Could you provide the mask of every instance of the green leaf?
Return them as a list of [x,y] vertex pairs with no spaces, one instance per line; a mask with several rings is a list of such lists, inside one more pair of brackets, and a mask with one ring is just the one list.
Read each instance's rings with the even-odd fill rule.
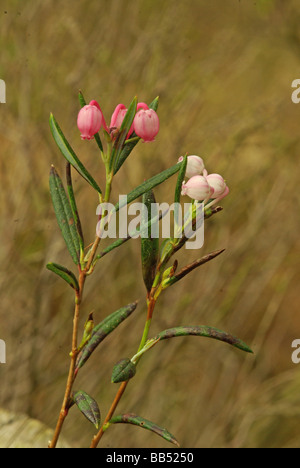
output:
[[114,367],[112,373],[111,382],[114,383],[118,383],[130,380],[132,378],[133,378],[136,373],[136,367],[134,363],[128,358],[127,358],[120,360]]
[[[155,196],[152,190],[143,194],[141,220],[141,225],[149,223],[152,225],[141,232],[141,249],[142,269],[143,279],[148,292],[151,290],[155,275],[159,252],[159,240],[158,236],[159,228],[159,218],[154,211],[156,204]],[[157,219],[156,223],[151,223],[152,217]]]
[[[177,164],[167,169],[147,180],[137,187],[127,195],[127,205],[145,193],[148,192],[156,186],[159,185],[165,181],[180,170],[182,162]],[[122,205],[118,204],[115,205],[116,212],[117,211],[122,208],[126,204]]]
[[76,367],[77,371],[83,366],[100,343],[119,325],[128,317],[133,313],[137,306],[137,301],[136,301],[116,311],[104,319],[101,323],[94,327],[92,335],[90,340],[85,347],[79,357]]
[[51,131],[55,141],[61,152],[66,159],[77,171],[97,192],[101,194],[102,193],[100,188],[96,182],[93,178],[89,173],[80,160],[79,160],[74,151],[66,139],[63,133],[55,119],[51,113],[50,118],[50,125]]
[[91,397],[86,393],[82,391],[79,391],[74,394],[73,398],[77,406],[83,415],[99,430],[100,425],[101,417],[99,408],[97,402]]
[[169,442],[179,447],[179,444],[175,437],[167,430],[144,418],[132,413],[128,413],[126,414],[118,415],[109,420],[109,424],[115,424],[122,423],[135,425],[144,429],[150,430]]
[[182,187],[182,183],[183,183],[186,171],[187,163],[187,155],[186,155],[183,160],[181,164],[181,167],[178,175],[176,187],[175,191],[175,195],[174,202],[176,203],[180,203]]
[[[96,133],[94,136],[94,138],[101,152],[103,152],[103,148],[99,133]],[[83,107],[87,104],[86,103],[85,99],[81,90],[79,92],[78,98],[79,96],[79,102],[81,106],[82,107]]]
[[183,183],[186,171],[187,163],[187,155],[186,155],[183,160],[181,166],[178,176],[175,191],[174,203],[175,201],[174,217],[175,225],[182,225],[179,221],[179,217],[178,204],[179,204],[181,199],[182,183]]
[[116,174],[116,169],[121,167],[120,163],[120,159],[122,151],[124,147],[124,144],[136,113],[137,105],[137,97],[135,97],[129,106],[120,128],[118,135],[114,143],[110,163],[110,170],[113,166],[114,172]]
[[[127,143],[126,144],[123,148],[121,152],[117,162],[115,164],[114,174],[116,174],[124,163],[128,157],[131,153],[134,148],[137,144],[139,142],[140,138],[137,140],[131,141]],[[130,137],[130,139],[137,137],[137,136],[134,131]]]
[[149,106],[149,108],[154,110],[156,112],[158,108],[159,102],[159,96],[157,96],[151,103]]
[[66,175],[67,187],[69,198],[70,204],[74,219],[77,231],[79,238],[80,245],[82,252],[84,249],[84,241],[81,223],[80,220],[76,202],[74,193],[73,188],[71,173],[71,166],[69,162],[67,162],[66,165]]
[[[116,174],[121,167],[124,163],[134,148],[140,140],[140,138],[138,138],[134,131],[130,137],[130,139],[134,139],[137,138],[137,139],[126,144],[123,148],[118,159],[118,161],[116,161],[115,166],[114,173]],[[149,106],[149,108],[154,110],[157,111],[159,100],[157,96],[152,102]]]
[[63,266],[56,263],[48,263],[46,266],[47,269],[53,272],[59,276],[67,282],[71,287],[77,291],[79,291],[79,286],[76,278],[74,274],[68,269]]
[[161,341],[167,339],[175,337],[184,336],[197,336],[206,337],[221,341],[229,344],[239,349],[248,353],[254,353],[243,341],[232,335],[218,329],[206,326],[182,326],[168,329],[161,332],[152,339]]
[[75,264],[79,264],[80,252],[80,243],[71,207],[64,188],[61,180],[53,165],[50,171],[49,183],[51,196],[57,220],[66,244]]
[[78,94],[79,101],[81,108],[85,106],[86,104],[86,103],[85,99],[81,90],[80,90]]
[[181,269],[177,274],[168,279],[168,285],[171,285],[175,283],[184,277],[189,273],[200,266],[212,260],[218,256],[225,251],[225,249],[221,249],[210,253],[195,261]]

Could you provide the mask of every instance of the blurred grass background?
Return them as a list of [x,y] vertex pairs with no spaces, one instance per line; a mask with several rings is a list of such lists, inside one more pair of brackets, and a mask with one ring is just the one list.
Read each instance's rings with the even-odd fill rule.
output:
[[[300,13],[298,0],[230,0],[226,1],[118,0],[109,1],[0,0],[0,76],[7,84],[7,104],[0,104],[0,233],[1,278],[0,337],[7,343],[7,365],[0,365],[0,407],[29,415],[54,428],[62,400],[68,367],[73,306],[73,294],[64,283],[45,269],[46,262],[53,261],[72,267],[57,226],[48,190],[48,174],[51,163],[63,174],[64,160],[53,142],[47,121],[52,111],[80,158],[101,184],[103,176],[96,145],[80,141],[76,125],[78,89],[82,89],[87,100],[98,99],[108,121],[118,102],[128,105],[134,95],[149,103],[159,94],[161,131],[153,144],[139,144],[115,179],[113,198],[126,193],[145,179],[174,164],[184,152],[203,156],[208,171],[222,173],[232,192],[222,203],[224,210],[206,223],[204,254],[219,248],[227,248],[223,255],[193,273],[162,296],[156,311],[152,333],[175,325],[204,324],[220,328],[237,335],[253,348],[255,356],[246,355],[224,344],[203,339],[183,338],[160,344],[145,356],[119,407],[119,412],[135,412],[169,429],[179,440],[182,447],[299,447],[300,391],[300,368],[291,362],[292,340],[300,338],[299,291],[299,125],[300,107],[291,102],[291,82],[300,76]],[[141,299],[137,312],[101,345],[79,375],[75,388],[85,390],[98,400],[104,418],[118,387],[110,383],[111,368],[118,359],[134,355],[144,323],[145,292],[140,273],[139,242],[131,241],[102,260],[86,284],[82,323],[92,309],[96,322],[126,303]],[[102,447],[168,447],[167,443],[147,431],[118,424],[102,439]],[[86,239],[92,243],[95,228],[97,197],[80,177],[73,175]],[[93,435],[93,427],[73,408],[62,433],[72,446],[87,446]],[[175,178],[156,190],[157,201],[172,202]],[[198,257],[199,252],[184,250],[178,257],[181,266]]]

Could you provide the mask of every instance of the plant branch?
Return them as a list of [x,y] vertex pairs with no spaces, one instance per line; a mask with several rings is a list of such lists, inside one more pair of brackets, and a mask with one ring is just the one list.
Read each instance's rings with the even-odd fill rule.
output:
[[69,406],[72,389],[75,378],[75,373],[76,363],[78,352],[77,346],[78,332],[79,317],[80,307],[85,279],[86,277],[85,272],[81,272],[79,278],[79,291],[76,291],[75,302],[75,308],[73,322],[72,345],[71,359],[68,377],[63,401],[53,438],[48,447],[51,448],[55,448],[57,444],[62,428],[63,424],[68,413]]
[[[99,431],[94,437],[91,443],[90,448],[97,448],[98,445],[103,435],[106,427],[108,428],[107,424],[113,416],[116,409],[126,389],[129,379],[121,384],[111,406]],[[148,300],[147,314],[146,321],[141,341],[140,345],[138,349],[138,352],[143,348],[147,340],[149,332],[152,317],[156,301],[151,297]],[[137,364],[140,357],[137,359],[136,364]]]

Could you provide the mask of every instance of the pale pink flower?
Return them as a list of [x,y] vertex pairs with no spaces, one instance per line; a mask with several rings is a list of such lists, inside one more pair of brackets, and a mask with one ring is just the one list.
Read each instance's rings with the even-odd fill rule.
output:
[[222,176],[218,174],[210,174],[206,176],[206,179],[208,183],[214,190],[214,192],[212,198],[218,198],[223,195],[223,194],[227,188],[226,183]]
[[[198,156],[194,155],[190,155],[192,156],[188,156],[187,161],[186,176],[189,178],[193,177],[193,176],[202,174],[202,173],[204,169],[204,163],[202,158]],[[178,162],[182,162],[184,158],[182,155],[178,160]]]
[[205,200],[212,196],[214,190],[209,185],[205,177],[199,175],[195,175],[186,182],[187,183],[183,182],[182,186],[182,190],[181,194],[186,195],[195,200]]

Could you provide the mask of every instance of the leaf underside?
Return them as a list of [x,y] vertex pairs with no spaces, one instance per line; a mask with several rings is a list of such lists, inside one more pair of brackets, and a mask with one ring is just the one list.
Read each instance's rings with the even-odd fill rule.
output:
[[85,392],[79,391],[74,394],[73,399],[78,408],[85,417],[98,429],[100,425],[101,416],[99,408],[97,402]]
[[132,424],[137,426],[151,431],[155,433],[169,442],[179,447],[179,443],[176,439],[170,432],[154,423],[144,418],[132,413],[123,414],[121,415],[115,416],[108,422],[111,424],[125,423],[126,424]]
[[58,224],[61,230],[64,240],[75,264],[79,264],[80,252],[80,243],[76,226],[71,207],[60,177],[52,165],[49,178],[50,192]]
[[218,329],[212,327],[204,326],[182,326],[168,329],[161,332],[155,336],[154,340],[158,340],[160,341],[171,338],[175,337],[184,336],[199,336],[206,337],[221,341],[229,344],[235,347],[248,353],[253,353],[249,346],[241,340],[234,336]]
[[80,355],[77,363],[76,368],[79,369],[84,365],[94,351],[103,340],[120,324],[128,317],[133,313],[137,306],[137,302],[134,302],[118,310],[111,314],[107,317],[99,324],[94,327],[93,332],[91,338],[85,347]]

